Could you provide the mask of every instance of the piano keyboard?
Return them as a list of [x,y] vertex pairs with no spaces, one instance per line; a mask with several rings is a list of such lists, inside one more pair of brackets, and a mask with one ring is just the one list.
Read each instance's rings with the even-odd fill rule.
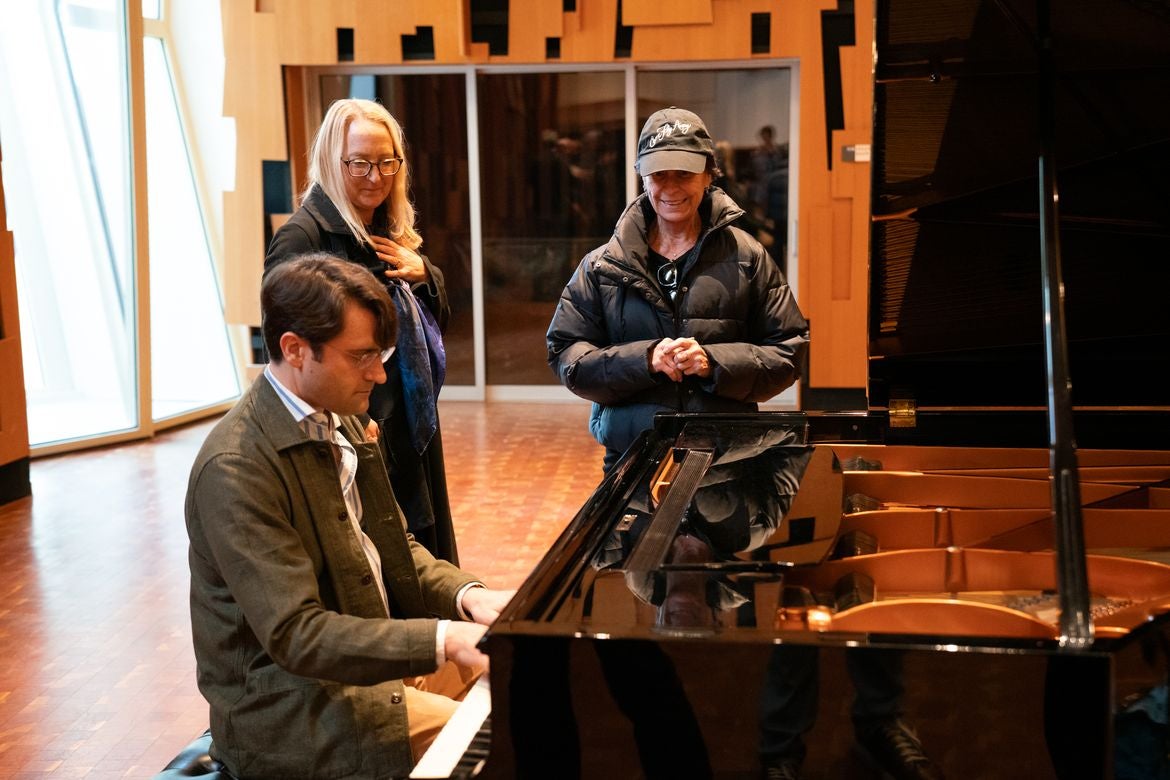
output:
[[484,675],[480,677],[426,752],[418,762],[409,776],[412,780],[434,780],[438,778],[475,778],[487,758],[490,747],[490,689],[488,677]]

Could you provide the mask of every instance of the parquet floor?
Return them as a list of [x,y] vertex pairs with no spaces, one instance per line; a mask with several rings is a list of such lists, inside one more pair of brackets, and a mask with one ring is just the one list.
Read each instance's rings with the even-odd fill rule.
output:
[[[212,422],[203,422],[160,435],[151,441],[32,461],[33,497],[0,506],[0,778],[149,778],[207,725],[206,707],[195,686],[187,603],[188,574],[182,504],[190,464]],[[450,493],[463,566],[497,587],[516,587],[600,481],[601,451],[586,431],[588,405],[443,402],[441,409]]]

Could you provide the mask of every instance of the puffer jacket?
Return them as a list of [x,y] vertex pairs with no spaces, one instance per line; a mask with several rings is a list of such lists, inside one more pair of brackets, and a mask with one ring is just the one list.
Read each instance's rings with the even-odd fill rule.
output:
[[[699,208],[705,228],[681,269],[677,298],[673,303],[663,292],[648,265],[648,229],[656,218],[645,194],[633,201],[620,217],[610,242],[586,255],[563,290],[546,336],[549,363],[567,389],[595,403],[590,428],[607,450],[605,465],[608,469],[642,431],[650,427],[657,411],[708,412],[748,412],[796,382],[809,337],[808,326],[784,277],[759,242],[731,223],[744,213],[722,190],[712,187]],[[661,339],[692,337],[706,350],[713,370],[710,378],[686,377],[679,384],[650,369],[649,353]]]

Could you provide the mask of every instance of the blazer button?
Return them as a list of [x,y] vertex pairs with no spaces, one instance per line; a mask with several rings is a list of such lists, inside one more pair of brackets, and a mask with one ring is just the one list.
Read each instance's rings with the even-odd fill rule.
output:
[[361,579],[361,584],[366,586],[370,585],[373,581],[373,577],[369,574],[365,574]]
[[400,704],[403,699],[402,693],[396,691],[390,695],[390,700],[392,704]]
[[337,518],[340,522],[348,522],[348,516],[347,511],[339,511]]

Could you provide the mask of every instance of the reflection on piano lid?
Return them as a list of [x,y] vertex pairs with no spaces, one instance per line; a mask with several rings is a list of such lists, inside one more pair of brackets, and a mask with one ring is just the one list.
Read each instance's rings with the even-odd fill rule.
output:
[[[1038,209],[1040,132],[1037,101],[1042,84],[1036,46],[1037,4],[1031,0],[956,0],[945,5],[917,0],[884,0],[876,8],[869,357],[869,404],[874,408],[909,399],[919,408],[1044,408],[1047,398]],[[1170,281],[1170,210],[1164,206],[1170,165],[1170,17],[1165,4],[1111,0],[1068,0],[1051,4],[1051,49],[1055,58],[1053,166],[1059,179],[1059,235],[1072,400],[1077,408],[1170,406],[1170,385],[1152,380],[1170,368],[1170,352],[1165,346],[1170,324],[1161,295]],[[1087,443],[1084,426],[1077,425],[1079,446],[1129,446]]]
[[[553,764],[564,777],[688,776],[757,778],[788,730],[807,730],[806,777],[851,777],[853,730],[850,713],[859,690],[879,701],[892,696],[947,777],[1110,777],[1112,755],[1131,748],[1128,724],[1111,720],[1145,698],[1163,694],[1170,665],[1170,455],[1170,451],[1082,450],[1081,496],[1085,503],[1090,622],[1095,628],[1085,652],[1071,652],[1060,645],[1060,578],[1044,449],[886,446],[819,436],[820,415],[759,413],[659,416],[654,429],[631,448],[566,529],[486,635],[494,690],[492,748],[479,779],[540,777]],[[1002,749],[954,734],[983,734]],[[691,773],[666,771],[688,761]]]
[[418,780],[432,780],[436,778],[471,778],[476,776],[488,754],[490,743],[490,717],[491,705],[489,680],[486,675],[480,677],[426,752],[418,762],[409,777]]
[[[857,714],[911,723],[930,757],[947,777],[1163,777],[1170,732],[1164,717],[1170,667],[1170,385],[1156,380],[1170,364],[1164,291],[1170,284],[1170,215],[1164,197],[1170,167],[1170,22],[1165,2],[1065,0],[1039,25],[1048,5],[1025,0],[876,0],[868,411],[799,416],[663,415],[612,469],[487,633],[495,693],[493,751],[482,778],[543,777],[554,759],[561,777],[681,776],[757,777],[782,758],[799,757],[805,777],[869,776],[874,766],[860,767]],[[1061,238],[1064,310],[1079,482],[1063,481],[1065,504],[1084,501],[1084,548],[1052,508],[1048,355],[1050,279],[1038,257],[1042,226]],[[1043,169],[1059,173],[1061,220],[1042,197],[1037,157],[1050,123],[1058,130]],[[1071,644],[1061,614],[1083,614],[1089,636]],[[1054,100],[1053,122],[1038,119],[1041,94]],[[1075,589],[1088,597],[1068,611],[1062,597]],[[749,572],[743,563],[792,564]]]

